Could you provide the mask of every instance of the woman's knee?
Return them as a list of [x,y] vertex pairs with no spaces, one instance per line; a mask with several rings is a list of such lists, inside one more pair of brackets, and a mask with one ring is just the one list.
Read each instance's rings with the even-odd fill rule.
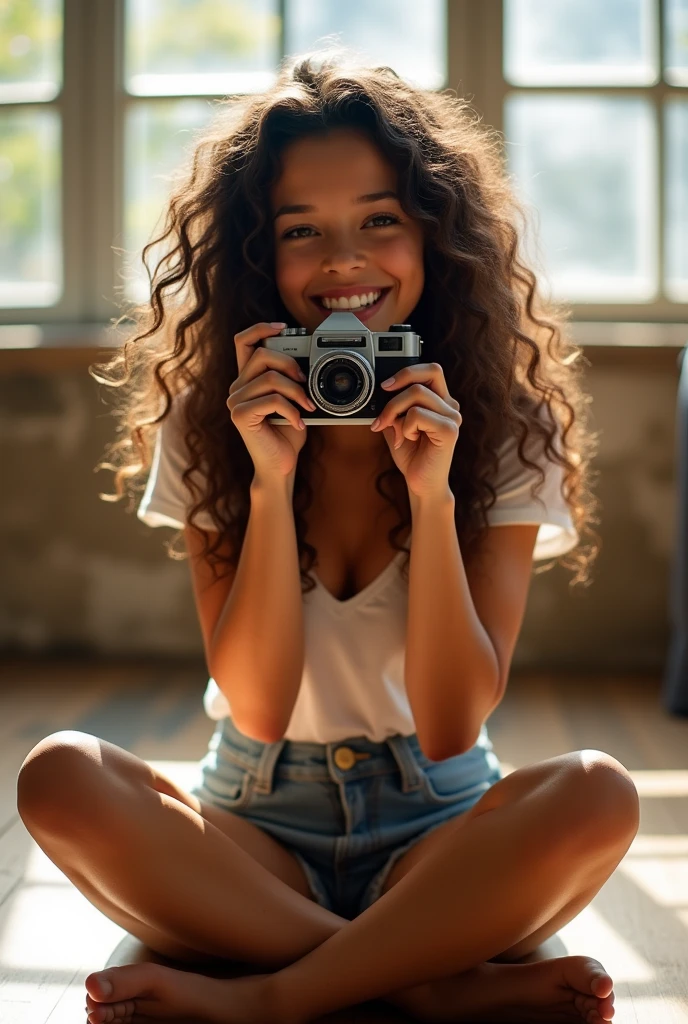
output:
[[543,809],[543,826],[549,839],[558,836],[567,844],[599,845],[601,849],[628,847],[637,831],[639,822],[639,797],[631,776],[621,763],[606,752],[594,749],[583,749],[555,756],[523,767],[506,776],[486,792],[474,809],[475,815],[520,799],[537,799]]
[[559,777],[562,810],[575,821],[582,837],[594,837],[603,843],[630,845],[637,832],[639,824],[639,795],[630,774],[621,762],[606,752],[595,749],[583,749],[563,756],[561,762],[562,770]]
[[48,829],[53,822],[60,830],[68,822],[70,814],[86,810],[87,814],[97,811],[102,795],[102,784],[113,777],[113,773],[121,769],[119,749],[90,734],[74,730],[62,730],[45,737],[30,750],[20,767],[17,779],[17,806],[23,821],[38,821]]

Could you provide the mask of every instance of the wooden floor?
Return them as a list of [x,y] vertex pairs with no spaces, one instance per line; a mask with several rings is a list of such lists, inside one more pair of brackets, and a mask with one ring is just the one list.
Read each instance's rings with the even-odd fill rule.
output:
[[[74,1024],[85,1021],[85,976],[107,966],[157,958],[97,910],[43,853],[24,826],[16,807],[16,776],[25,755],[44,735],[71,728],[112,741],[168,773],[181,785],[189,785],[197,762],[204,753],[214,725],[204,714],[201,701],[207,678],[202,664],[4,663],[0,670],[0,1021],[4,1024]],[[512,677],[506,696],[487,724],[505,772],[568,751],[595,747],[616,756],[632,774],[641,797],[641,826],[629,853],[593,901],[546,946],[546,956],[586,953],[599,959],[615,980],[615,1024],[688,1024],[688,719],[671,716],[661,705],[659,680],[651,678],[569,678],[558,676]],[[399,1022],[410,1019],[379,1000],[323,1018],[329,1022]]]

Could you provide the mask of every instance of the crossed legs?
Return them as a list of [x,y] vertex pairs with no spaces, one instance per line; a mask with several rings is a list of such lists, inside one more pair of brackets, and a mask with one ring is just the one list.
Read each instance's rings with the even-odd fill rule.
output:
[[[357,950],[375,965],[377,991],[367,995],[365,970],[356,989],[355,970],[335,972],[353,986],[348,1003],[399,991],[399,1006],[408,987],[455,974],[485,960],[524,955],[578,913],[592,898],[622,858],[637,829],[637,793],[622,765],[599,751],[580,751],[518,770],[495,785],[470,812],[444,830],[444,841],[353,923],[337,917],[284,884],[186,803],[142,783],[152,772],[144,761],[140,780],[114,770],[113,745],[80,734],[84,745],[70,739],[27,761],[19,775],[18,804],[24,823],[48,855],[98,909],[164,955],[175,957],[180,950],[196,951],[201,959],[237,959],[274,968],[309,960],[325,943],[333,955],[332,942],[355,928],[342,950]],[[428,949],[415,948],[414,939],[427,926],[435,931]],[[411,964],[396,947],[402,935],[413,956]],[[377,922],[385,925],[385,941],[380,945]],[[470,886],[456,883],[470,877]]]

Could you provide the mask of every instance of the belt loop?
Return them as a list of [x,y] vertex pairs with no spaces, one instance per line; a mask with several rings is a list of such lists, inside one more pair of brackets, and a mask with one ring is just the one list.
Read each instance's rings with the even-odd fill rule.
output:
[[402,792],[406,793],[420,790],[423,785],[423,778],[416,761],[412,754],[406,737],[399,735],[388,736],[386,740],[400,769],[402,784]]
[[273,743],[266,744],[260,755],[257,767],[254,791],[263,795],[268,795],[272,793],[273,785],[274,768],[287,740],[283,738]]

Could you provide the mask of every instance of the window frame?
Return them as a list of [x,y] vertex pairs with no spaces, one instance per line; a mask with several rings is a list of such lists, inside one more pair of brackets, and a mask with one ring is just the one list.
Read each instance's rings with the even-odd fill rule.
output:
[[[664,79],[664,24],[665,0],[655,0],[655,27],[660,75],[658,83],[646,86],[579,85],[565,86],[515,86],[506,81],[503,71],[503,0],[489,0],[472,6],[469,0],[459,0],[469,21],[462,26],[465,32],[463,40],[459,37],[455,43],[464,42],[463,54],[457,49],[454,54],[464,60],[470,75],[461,76],[475,94],[473,102],[482,115],[484,122],[503,134],[503,111],[506,97],[511,94],[547,94],[646,97],[652,101],[655,113],[657,148],[655,155],[658,190],[658,229],[656,235],[658,276],[661,290],[664,286],[665,190],[665,141],[663,109],[665,98],[682,96],[688,103],[688,87],[668,84]],[[625,303],[569,303],[574,321],[652,323],[675,324],[688,322],[688,303],[673,302],[663,294],[653,302]],[[450,63],[451,81],[458,81],[460,62]]]
[[[123,260],[119,251],[123,245],[123,162],[125,114],[128,103],[146,103],[148,98],[128,96],[124,89],[124,0],[64,0],[63,88],[55,99],[46,103],[23,103],[16,106],[54,107],[60,111],[63,149],[62,174],[62,216],[64,255],[64,290],[61,300],[52,307],[0,307],[0,320],[7,325],[32,323],[44,327],[92,326],[96,333],[122,314]],[[447,80],[445,87],[466,98],[480,113],[482,122],[503,135],[503,107],[508,93],[551,92],[651,96],[657,112],[658,170],[660,223],[657,238],[660,282],[664,265],[664,118],[661,110],[666,96],[682,95],[688,100],[686,87],[670,85],[663,80],[647,87],[583,86],[511,86],[504,78],[502,66],[503,32],[503,0],[447,0]],[[675,303],[663,296],[653,303],[570,303],[573,321],[596,326],[605,335],[604,325],[625,322],[647,325],[682,325],[688,343],[688,303]],[[656,13],[660,65],[663,69],[664,41],[662,28],[665,0],[657,0]],[[623,332],[616,331],[612,344],[624,345]],[[288,0],[278,0],[281,14]],[[207,95],[204,100],[219,99],[220,95]]]

